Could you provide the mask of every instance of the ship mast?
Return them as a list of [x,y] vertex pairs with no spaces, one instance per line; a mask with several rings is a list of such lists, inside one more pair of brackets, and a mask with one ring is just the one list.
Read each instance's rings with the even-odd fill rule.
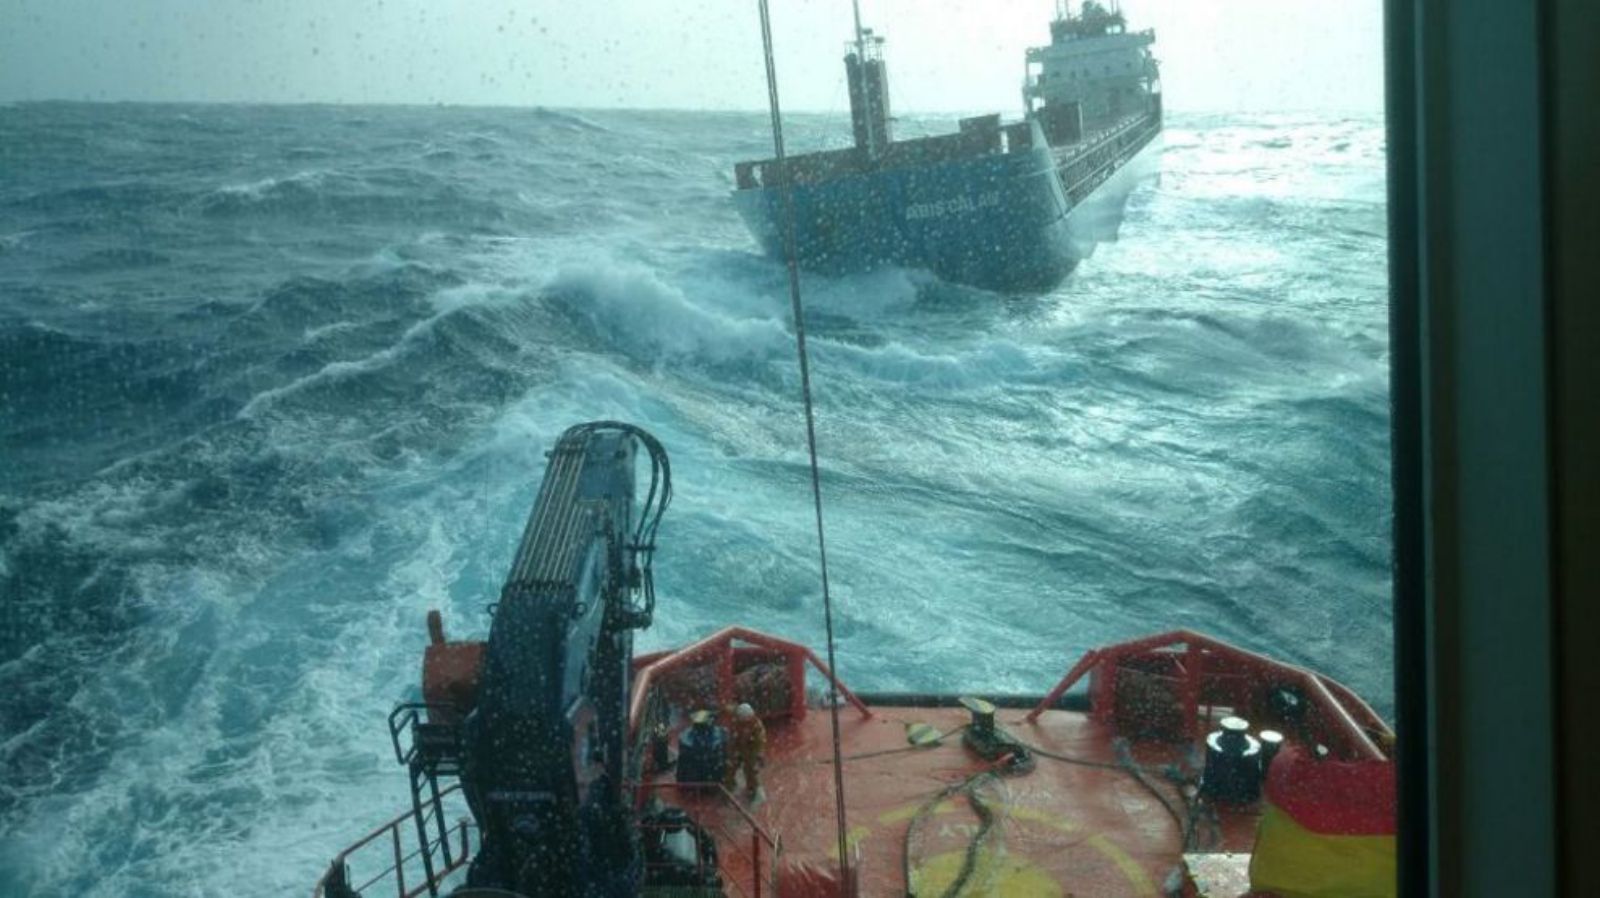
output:
[[[861,23],[860,0],[852,0],[856,53],[856,57],[861,68],[862,76],[859,86],[863,108],[866,108],[866,94],[865,67],[867,59],[865,33]],[[865,135],[865,144],[869,159],[876,157],[879,145],[874,126],[874,116],[869,113],[864,115]]]
[[861,20],[859,0],[852,0],[856,49],[859,58],[865,60],[865,40]]
[[875,35],[872,29],[863,27],[860,10],[860,0],[852,0],[855,29],[853,39],[847,43],[845,61],[848,77],[852,122],[855,144],[868,160],[876,160],[888,147],[892,139],[888,105],[887,76],[881,52],[883,38]]

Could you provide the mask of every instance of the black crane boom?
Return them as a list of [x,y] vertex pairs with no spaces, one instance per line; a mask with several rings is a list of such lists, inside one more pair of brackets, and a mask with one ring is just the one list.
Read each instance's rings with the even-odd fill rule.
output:
[[[468,876],[469,887],[505,889],[528,897],[637,895],[641,876],[640,856],[626,784],[628,768],[627,711],[631,682],[632,630],[649,626],[655,603],[651,567],[656,527],[671,495],[670,466],[660,443],[640,428],[616,422],[594,422],[567,429],[549,454],[549,463],[494,614],[486,649],[478,705],[465,722],[463,784],[483,839]],[[643,504],[636,510],[636,455],[642,445],[650,456],[651,482]]]

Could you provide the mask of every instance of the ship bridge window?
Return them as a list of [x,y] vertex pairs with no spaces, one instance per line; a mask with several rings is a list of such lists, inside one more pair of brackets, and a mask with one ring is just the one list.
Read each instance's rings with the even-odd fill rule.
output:
[[[1466,275],[1538,268],[1554,167],[1554,113],[1532,100],[1557,69],[1500,67],[1572,28],[1551,11],[1597,0],[1032,0],[1010,3],[859,3],[875,32],[857,34],[849,3],[771,0],[772,54],[763,54],[754,2],[663,2],[599,3],[196,3],[159,17],[123,0],[79,0],[0,16],[0,420],[0,828],[74,835],[0,852],[0,894],[150,893],[306,894],[305,865],[271,858],[308,820],[353,839],[379,821],[335,816],[397,794],[349,726],[383,722],[422,633],[389,623],[435,601],[477,639],[554,434],[583,419],[623,418],[659,435],[681,478],[655,550],[662,598],[641,654],[738,625],[822,646],[802,380],[812,384],[841,680],[857,691],[927,698],[1043,694],[1085,651],[1149,632],[1191,628],[1337,679],[1389,721],[1412,711],[1399,751],[1464,736],[1419,726],[1435,709],[1392,692],[1396,630],[1434,641],[1416,603],[1401,607],[1390,578],[1421,570],[1421,504],[1390,489],[1421,478],[1420,446],[1442,461],[1436,508],[1472,512],[1446,525],[1524,547],[1554,516],[1501,514],[1548,496],[1553,430],[1534,430],[1523,453],[1470,458],[1456,440],[1542,411],[1541,325],[1490,332],[1535,308],[1538,286]],[[1020,778],[970,780],[941,807],[934,778],[971,765],[953,708],[907,711],[948,736],[870,767],[914,772],[928,792],[861,815],[861,851],[892,852],[927,815],[928,895],[954,884],[985,800],[1046,795],[1036,784],[1067,769],[1042,753]],[[1118,816],[1157,789],[1188,826],[1139,820],[1169,855],[1090,843],[1069,859],[1108,876],[1126,861],[1159,882],[1215,819],[1185,791],[1205,772],[1199,738],[1125,762],[1111,743],[1069,780],[1115,784],[1089,804]],[[1534,794],[1555,778],[1524,775],[1527,723],[1554,703],[1443,709],[1495,737],[1451,771],[1468,788]],[[1389,309],[1391,236],[1396,288],[1501,292],[1477,318],[1411,322]],[[1447,76],[1467,83],[1394,128],[1384,116],[1384,2],[1404,28],[1391,53],[1429,52],[1391,91],[1404,115]],[[1193,727],[1172,657],[1103,684]],[[1507,581],[1506,602],[1450,618],[1444,641],[1525,636],[1523,580]],[[185,806],[202,780],[208,797],[249,796],[246,825],[174,814],[168,839],[129,811]],[[995,804],[1018,846],[1080,844],[1061,813]],[[1417,346],[1405,345],[1408,322],[1443,359],[1488,369],[1426,371],[1446,410],[1423,407]],[[1105,894],[1006,861],[982,872],[1043,894]],[[1478,167],[1419,158],[1475,117]],[[1467,673],[1512,699],[1552,661],[1513,666]],[[734,689],[768,691],[765,651],[741,652]],[[811,368],[795,359],[790,261],[803,299]],[[710,667],[684,673],[684,696],[720,699]],[[776,787],[758,813],[777,819],[811,803]],[[1489,409],[1462,398],[1488,382],[1514,400]],[[1434,235],[1393,223],[1462,210]],[[890,852],[871,857],[873,877],[910,868]],[[798,845],[798,880],[829,846]],[[304,779],[263,790],[263,764]],[[545,805],[547,794],[507,792],[501,805]],[[1497,44],[1483,22],[1528,25]],[[784,113],[768,116],[770,60]],[[1430,292],[1426,314],[1466,315]],[[1442,679],[1443,696],[1468,699],[1466,680]],[[1411,166],[1437,181],[1388,184]],[[775,160],[774,117],[789,159]]]

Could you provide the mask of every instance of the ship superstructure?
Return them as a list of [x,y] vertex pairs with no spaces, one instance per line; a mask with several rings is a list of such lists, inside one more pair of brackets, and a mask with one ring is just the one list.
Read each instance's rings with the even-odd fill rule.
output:
[[1024,102],[1029,114],[1052,115],[1048,110],[1077,108],[1084,129],[1092,131],[1112,125],[1128,116],[1159,111],[1159,67],[1150,50],[1156,40],[1153,29],[1131,32],[1117,3],[1108,8],[1092,0],[1087,0],[1075,17],[1064,4],[1050,26],[1051,44],[1027,50]]

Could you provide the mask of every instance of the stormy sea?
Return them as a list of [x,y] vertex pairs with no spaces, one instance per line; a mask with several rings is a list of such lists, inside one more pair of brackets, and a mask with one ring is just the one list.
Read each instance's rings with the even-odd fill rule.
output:
[[[664,648],[735,622],[821,646],[820,588],[786,269],[758,252],[731,205],[733,163],[770,154],[765,114],[518,109],[31,104],[0,107],[0,896],[306,895],[334,853],[409,802],[384,721],[393,703],[416,696],[426,610],[441,608],[451,636],[482,636],[553,439],[570,424],[604,417],[642,424],[671,452],[676,497],[660,529],[657,618],[639,647]],[[1129,195],[1119,234],[1048,295],[1006,296],[944,283],[917,269],[804,277],[842,678],[859,689],[1013,693],[1044,691],[1088,648],[1127,637],[1187,627],[1324,671],[1392,710],[1384,141],[1378,116],[1171,113],[1156,171]],[[789,115],[790,150],[840,144],[849,133],[839,116]],[[954,129],[953,117],[903,118],[903,131]]]

